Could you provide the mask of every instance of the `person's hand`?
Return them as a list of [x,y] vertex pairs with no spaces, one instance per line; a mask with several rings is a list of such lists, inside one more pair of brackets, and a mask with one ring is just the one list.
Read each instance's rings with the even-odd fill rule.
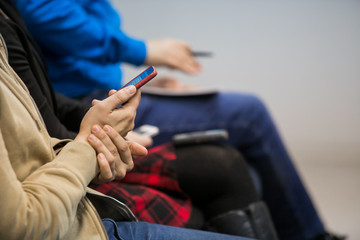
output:
[[[126,137],[129,141],[138,143],[139,144],[145,147],[148,147],[152,145],[153,141],[151,137],[143,136],[140,135],[134,132],[131,131],[127,133]],[[114,127],[117,131],[121,131],[121,129],[122,119],[119,119],[119,123],[114,126]],[[116,93],[117,91],[113,89],[114,90],[110,90],[108,94],[109,96],[109,97]],[[92,102],[92,106],[94,106],[101,101],[94,99]],[[124,135],[121,136],[125,137]]]
[[[133,163],[128,158],[133,154],[143,155],[141,154],[148,151],[145,148],[135,143],[126,143],[122,136],[126,136],[129,131],[133,129],[134,125],[134,119],[136,114],[136,110],[140,100],[140,91],[136,93],[136,88],[133,86],[129,86],[116,92],[114,91],[111,96],[101,101],[96,101],[85,115],[81,123],[79,132],[74,141],[80,141],[91,144],[98,154],[98,157],[101,173],[97,180],[100,181],[110,180],[116,177],[120,178],[125,176],[126,171],[132,168]],[[105,131],[96,131],[100,128],[105,127]],[[117,127],[116,131],[109,126],[115,126]],[[122,106],[118,108],[119,105],[123,105]],[[96,133],[100,135],[95,135]]]
[[128,141],[135,142],[145,147],[149,147],[153,144],[153,140],[152,137],[148,136],[145,136],[140,134],[133,131],[131,131],[127,134],[126,138]]
[[147,152],[146,148],[136,143],[127,141],[116,131],[110,126],[106,125],[102,128],[98,125],[94,125],[91,130],[92,132],[88,137],[88,141],[97,153],[97,158],[100,170],[100,172],[96,178],[92,182],[98,184],[111,181],[115,179],[121,179],[125,177],[126,173],[132,169],[134,165],[133,161],[132,156],[145,156]]
[[178,69],[186,73],[191,74],[197,74],[202,70],[200,65],[191,54],[191,50],[188,44],[182,41],[174,39],[160,39],[158,40],[150,40],[146,42],[147,50],[147,55],[145,60],[145,64],[159,66],[166,66],[171,68]]
[[[81,123],[80,128],[79,134],[76,138],[79,140],[85,140],[90,133],[92,126],[97,124],[102,128],[105,124],[109,125],[117,131],[121,136],[125,137],[129,131],[133,129],[136,110],[140,101],[141,96],[141,92],[136,90],[135,86],[129,86],[125,88],[118,91],[112,90],[112,94],[107,98],[101,101],[97,100],[93,100],[93,105],[85,115]],[[120,104],[122,107],[117,108]]]

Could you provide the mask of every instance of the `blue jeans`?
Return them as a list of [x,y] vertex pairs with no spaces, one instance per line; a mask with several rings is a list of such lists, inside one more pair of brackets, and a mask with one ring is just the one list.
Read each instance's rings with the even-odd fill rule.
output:
[[110,219],[103,219],[103,224],[109,237],[109,240],[146,240],[144,239],[152,240],[150,239],[159,240],[217,240],[251,240],[246,238],[222,234],[208,232],[196,230],[192,230],[183,228],[179,228],[162,225],[153,224],[142,222],[115,222]]
[[280,239],[295,240],[308,239],[324,232],[324,227],[300,178],[284,146],[272,119],[266,108],[260,99],[252,95],[236,93],[220,93],[215,95],[191,97],[163,97],[143,94],[134,125],[152,124],[160,128],[160,134],[154,138],[155,145],[170,141],[173,135],[177,133],[223,128],[228,130],[230,135],[228,143],[240,150],[250,164],[256,171],[260,177],[263,199],[267,203]]

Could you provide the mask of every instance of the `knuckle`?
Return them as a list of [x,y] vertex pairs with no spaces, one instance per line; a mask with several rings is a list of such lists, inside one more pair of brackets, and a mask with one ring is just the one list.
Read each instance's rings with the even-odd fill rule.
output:
[[117,136],[117,132],[109,125],[105,126],[107,127],[106,130],[106,134],[111,138],[115,138]]
[[99,109],[100,111],[104,111],[105,110],[107,106],[105,102],[104,104],[104,101],[100,101],[93,107]]
[[125,152],[129,150],[129,147],[127,143],[125,142],[121,142],[118,146],[118,150],[122,152]]
[[128,125],[128,129],[130,132],[133,128],[134,130],[135,124],[135,122],[134,121],[130,121]]
[[96,138],[95,140],[94,138],[93,145],[96,149],[98,149],[102,147],[102,142]]
[[110,175],[107,175],[102,177],[103,179],[103,181],[108,182],[106,181],[110,181],[112,177]]
[[118,91],[118,92],[112,95],[115,99],[116,101],[122,103],[126,101],[127,99],[125,95],[124,91]]
[[94,132],[94,136],[95,134],[99,139],[99,140],[103,141],[102,140],[106,139],[107,136],[105,132],[104,134],[104,131],[100,130],[99,132]]
[[101,178],[102,182],[107,182],[112,180],[113,176],[114,175],[110,172],[106,172],[101,174]]
[[110,166],[115,162],[115,157],[113,156],[109,156],[108,155],[107,160]]
[[131,110],[127,109],[124,111],[124,117],[127,119],[132,119],[133,117],[133,112]]
[[127,118],[125,122],[124,120],[124,130],[125,128],[127,132],[128,131],[132,130],[135,126],[135,119],[133,118],[128,118],[128,120]]
[[118,150],[115,148],[113,148],[109,150],[110,152],[114,157],[118,155]]
[[124,168],[120,168],[118,171],[117,175],[119,175],[117,177],[121,179],[125,177],[126,175],[126,170]]
[[130,171],[134,168],[134,163],[132,159],[127,165],[128,166],[127,170]]

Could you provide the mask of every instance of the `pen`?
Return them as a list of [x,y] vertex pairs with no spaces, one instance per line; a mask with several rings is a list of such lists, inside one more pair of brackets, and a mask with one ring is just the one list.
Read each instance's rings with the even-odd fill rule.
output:
[[212,53],[211,52],[203,51],[191,51],[192,56],[197,57],[212,57]]

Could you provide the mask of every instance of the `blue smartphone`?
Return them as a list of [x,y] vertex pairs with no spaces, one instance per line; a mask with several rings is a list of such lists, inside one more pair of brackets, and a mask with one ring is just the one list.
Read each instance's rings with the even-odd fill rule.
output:
[[157,73],[156,69],[152,66],[149,67],[137,76],[128,82],[128,83],[121,87],[121,89],[127,86],[132,85],[133,85],[138,89],[155,77],[157,74]]

